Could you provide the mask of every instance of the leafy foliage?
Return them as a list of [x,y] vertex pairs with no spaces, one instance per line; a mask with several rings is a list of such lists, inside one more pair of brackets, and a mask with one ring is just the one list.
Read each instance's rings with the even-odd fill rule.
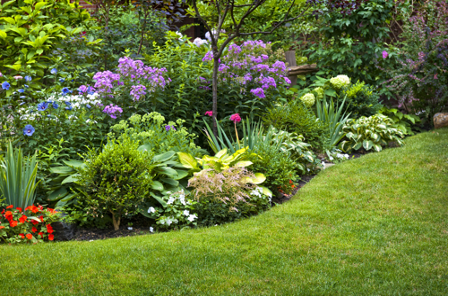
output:
[[377,80],[382,77],[382,72],[377,69],[374,62],[376,57],[380,57],[384,48],[383,43],[389,36],[389,29],[388,24],[391,20],[394,3],[394,0],[350,1],[331,0],[325,2],[320,8],[316,10],[316,14],[319,19],[320,23],[317,27],[319,38],[318,43],[311,46],[308,51],[310,61],[316,61],[319,68],[328,70],[329,74],[335,76],[342,73],[349,75],[352,79],[364,81],[371,85],[375,85]]
[[24,159],[21,149],[13,149],[11,142],[9,144],[5,159],[0,164],[0,197],[6,198],[6,203],[19,207],[24,208],[33,204],[35,197],[35,191],[37,186],[36,179],[38,169],[38,165],[36,161],[36,154],[29,159]]
[[142,149],[138,151],[138,142],[133,141],[129,138],[108,142],[102,152],[97,154],[94,150],[90,150],[85,160],[86,167],[77,168],[79,176],[77,183],[83,187],[80,191],[83,196],[83,202],[89,205],[93,214],[111,213],[115,230],[119,229],[121,215],[138,213],[141,209],[140,207],[147,208],[151,205],[163,203],[159,195],[169,190],[177,190],[179,185],[177,180],[186,176],[186,171],[172,169],[173,166],[182,167],[179,163],[171,160],[175,153],[171,151],[161,155],[155,155]]
[[356,120],[352,119],[348,120],[342,129],[346,139],[341,142],[340,147],[345,151],[358,150],[362,148],[368,151],[372,149],[378,152],[382,150],[382,146],[386,145],[391,141],[395,142],[400,145],[404,144],[401,139],[404,135],[401,130],[393,127],[394,124],[392,120],[386,116],[379,114],[377,114],[368,118],[366,117],[362,117]]
[[271,197],[264,194],[262,188],[259,188],[252,184],[247,183],[247,179],[253,179],[256,177],[244,168],[233,166],[221,171],[210,168],[196,174],[189,180],[189,187],[193,187],[192,195],[198,202],[195,206],[195,210],[198,214],[198,225],[210,226],[236,220],[236,219],[256,214],[270,207]]
[[323,140],[322,135],[325,130],[325,126],[314,114],[311,109],[306,107],[300,100],[296,100],[283,105],[279,105],[272,108],[268,109],[263,117],[263,121],[266,126],[272,126],[279,130],[282,130],[304,136],[304,140],[314,148],[317,149],[321,148],[323,144]]
[[[85,10],[79,7],[79,1],[70,1],[66,0],[62,1],[48,0],[20,0],[18,1],[10,1],[0,4],[0,72],[7,74],[14,75],[26,73],[30,75],[42,78],[53,62],[50,55],[54,49],[59,46],[64,39],[82,32],[86,21],[90,19],[89,13]],[[29,87],[39,89],[42,82],[37,79]],[[10,95],[12,92],[6,92],[6,96]]]
[[390,109],[383,107],[379,112],[379,113],[387,116],[394,122],[393,127],[399,129],[405,135],[414,135],[415,133],[413,130],[414,126],[421,122],[419,116],[412,114],[405,114],[401,112],[394,108]]

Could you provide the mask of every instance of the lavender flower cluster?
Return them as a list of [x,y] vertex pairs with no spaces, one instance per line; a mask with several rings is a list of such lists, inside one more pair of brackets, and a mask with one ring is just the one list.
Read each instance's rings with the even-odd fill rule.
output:
[[[256,41],[249,40],[244,42],[242,45],[232,44],[228,47],[227,54],[221,60],[218,68],[220,81],[229,82],[233,84],[239,85],[244,94],[248,88],[251,94],[260,98],[266,98],[266,92],[275,89],[279,86],[291,83],[287,77],[287,68],[284,62],[276,60],[271,50],[271,44],[260,40]],[[212,52],[208,52],[203,59],[203,61],[211,61],[213,57]]]
[[94,86],[98,93],[102,94],[106,94],[110,97],[113,97],[113,91],[115,87],[122,86],[129,87],[129,93],[132,97],[134,101],[140,100],[144,95],[152,93],[159,89],[164,89],[167,84],[171,81],[170,78],[165,78],[164,73],[168,71],[164,68],[154,68],[147,66],[145,66],[143,62],[139,60],[134,60],[128,57],[119,58],[118,73],[114,73],[110,71],[99,72],[95,74],[93,78],[96,82]]

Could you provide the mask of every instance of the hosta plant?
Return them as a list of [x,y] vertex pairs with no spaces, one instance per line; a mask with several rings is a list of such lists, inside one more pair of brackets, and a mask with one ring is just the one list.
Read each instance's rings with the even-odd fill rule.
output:
[[345,135],[345,139],[341,142],[340,147],[345,152],[353,150],[358,150],[362,148],[368,151],[373,149],[378,152],[382,150],[382,146],[386,145],[390,142],[396,142],[400,145],[404,145],[402,139],[404,137],[404,133],[399,129],[393,127],[394,123],[393,120],[386,116],[379,114],[377,114],[370,117],[362,117],[356,120],[352,119],[348,120],[343,127],[342,130]]

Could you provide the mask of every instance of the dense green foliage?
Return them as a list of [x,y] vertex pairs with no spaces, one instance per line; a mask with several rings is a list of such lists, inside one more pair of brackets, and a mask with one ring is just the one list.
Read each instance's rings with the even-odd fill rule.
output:
[[[47,1],[39,0],[20,0],[18,1],[9,1],[0,6],[0,72],[11,75],[27,74],[33,76],[37,76],[41,78],[48,72],[50,67],[55,61],[50,57],[53,50],[57,48],[65,38],[79,34],[84,30],[85,23],[90,19],[89,13],[85,10],[79,7],[79,0],[72,3],[68,0],[60,1],[51,0]],[[38,89],[42,87],[42,81],[34,80],[30,87]],[[5,93],[8,97],[13,91]]]
[[304,140],[314,148],[318,149],[322,147],[322,134],[325,128],[323,124],[316,117],[311,109],[306,107],[299,99],[295,101],[292,101],[286,104],[276,106],[267,110],[267,111],[263,118],[263,122],[267,126],[271,125],[277,129],[295,133],[304,136]]

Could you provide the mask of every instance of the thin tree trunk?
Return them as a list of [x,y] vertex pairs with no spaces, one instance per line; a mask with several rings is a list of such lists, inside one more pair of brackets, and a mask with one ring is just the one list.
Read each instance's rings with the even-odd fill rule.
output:
[[116,218],[115,213],[111,211],[110,211],[112,215],[113,224],[114,228],[115,231],[119,230],[120,222],[121,218],[119,215],[118,218]]
[[218,133],[217,132],[217,121],[216,123],[217,115],[217,108],[218,88],[218,75],[219,57],[217,57],[214,53],[214,57],[213,74],[212,81],[213,101],[213,114],[212,118],[213,122],[213,132],[215,137],[217,137]]

